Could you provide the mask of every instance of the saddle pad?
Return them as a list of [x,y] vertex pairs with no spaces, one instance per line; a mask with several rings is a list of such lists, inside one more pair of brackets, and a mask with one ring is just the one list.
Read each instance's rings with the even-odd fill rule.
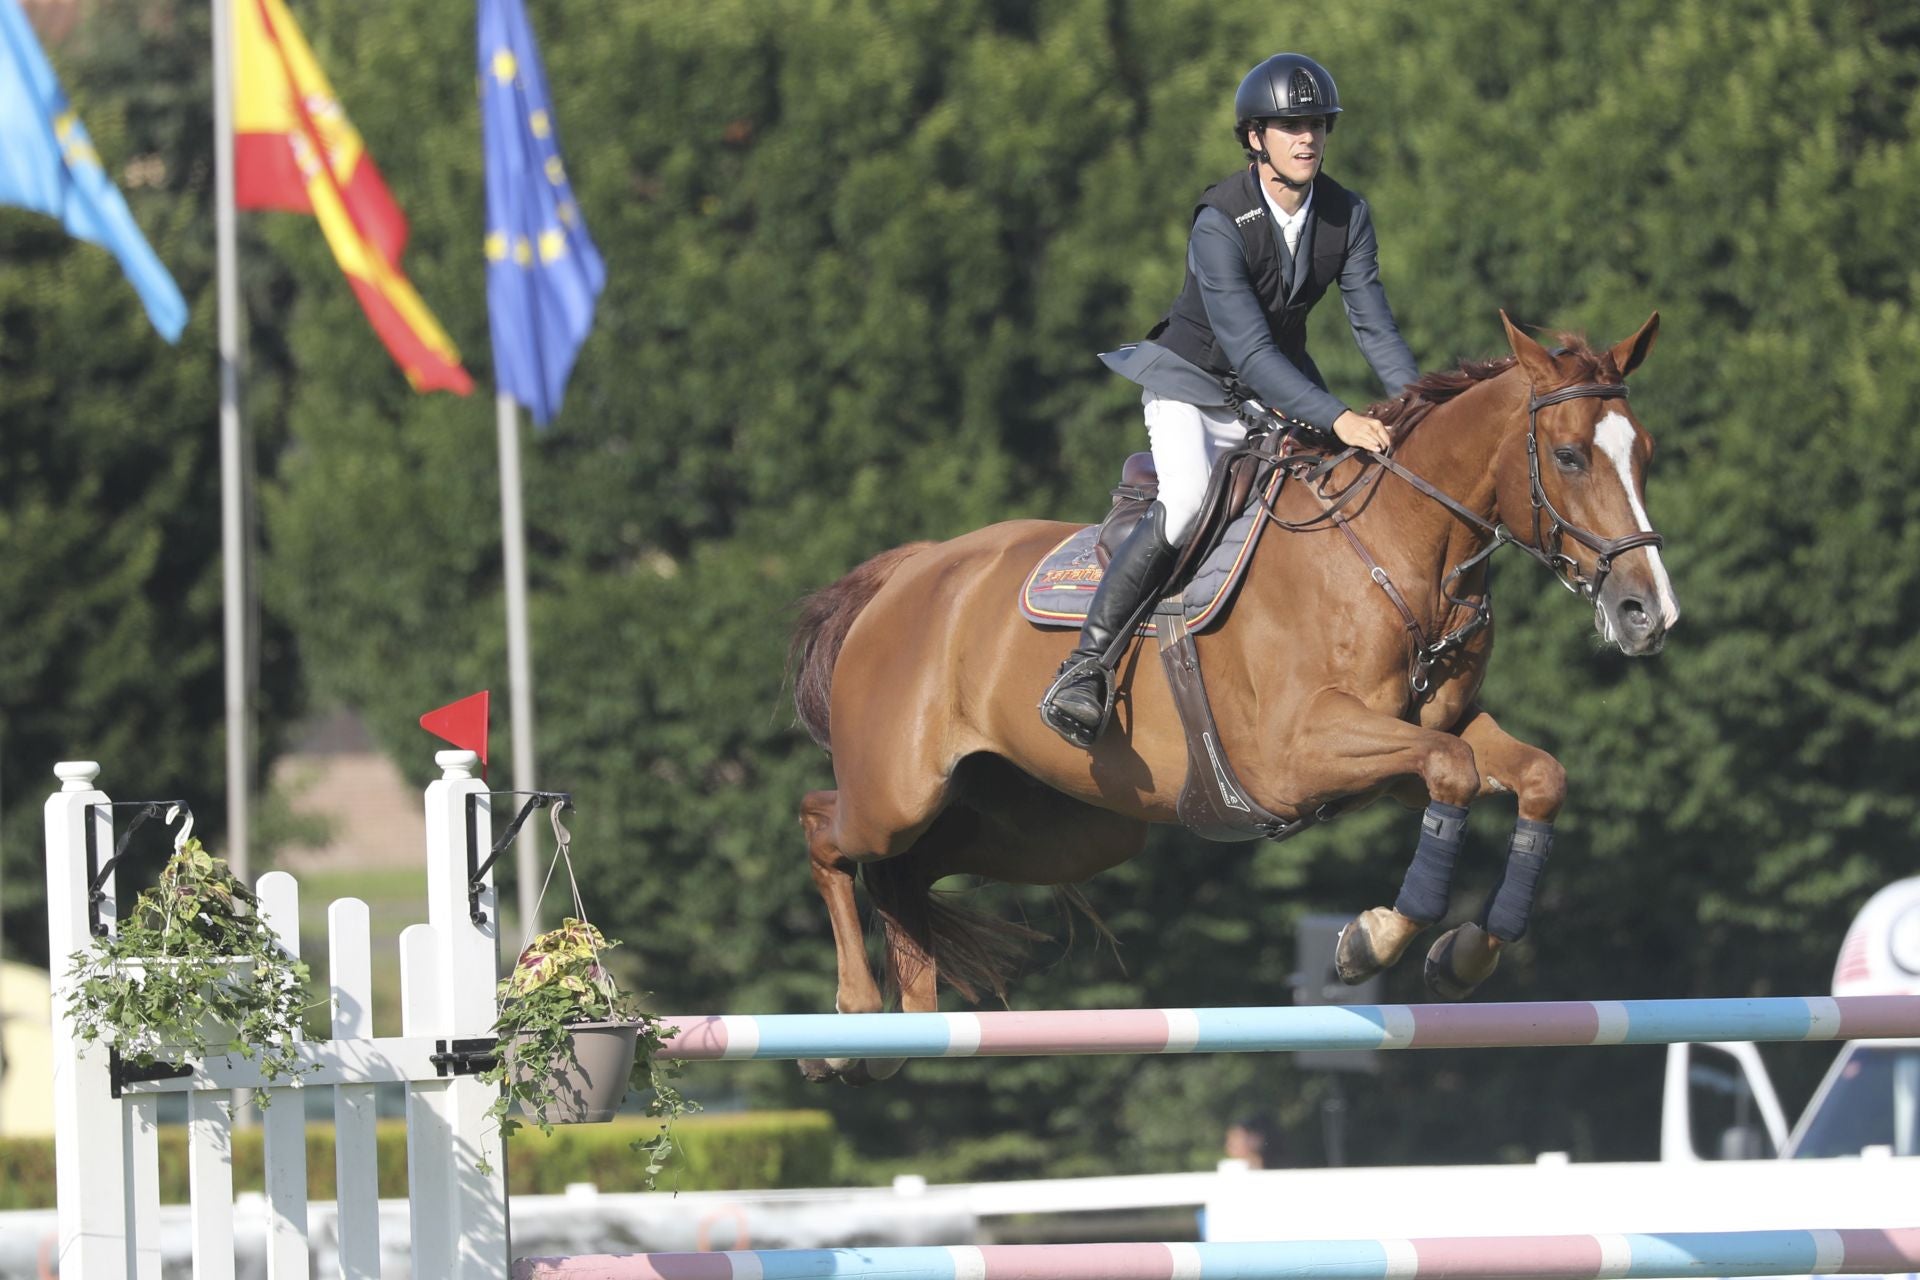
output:
[[[1035,625],[1078,629],[1104,573],[1095,552],[1099,525],[1081,528],[1054,547],[1025,579],[1018,600],[1020,613]],[[1204,559],[1179,597],[1189,631],[1203,631],[1223,610],[1238,585],[1267,521],[1263,513],[1280,479],[1277,473],[1266,485],[1263,493],[1228,525],[1220,542]],[[1149,622],[1139,634],[1156,635],[1156,627]]]

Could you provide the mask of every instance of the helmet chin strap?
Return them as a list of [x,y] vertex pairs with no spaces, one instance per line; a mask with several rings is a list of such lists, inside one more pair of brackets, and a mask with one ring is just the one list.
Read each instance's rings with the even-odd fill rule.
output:
[[1264,123],[1255,131],[1260,140],[1260,145],[1251,150],[1257,165],[1263,165],[1281,185],[1291,190],[1298,191],[1306,190],[1311,184],[1311,178],[1307,181],[1297,181],[1280,172],[1265,145],[1266,127]]

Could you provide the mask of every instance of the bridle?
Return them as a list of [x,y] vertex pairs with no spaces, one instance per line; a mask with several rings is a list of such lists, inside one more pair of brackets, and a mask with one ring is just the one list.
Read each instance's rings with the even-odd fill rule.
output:
[[[1539,459],[1539,410],[1575,399],[1626,399],[1630,391],[1624,383],[1580,383],[1529,398],[1527,439],[1533,542],[1518,537],[1506,524],[1486,519],[1386,454],[1351,447],[1316,462],[1303,476],[1326,508],[1306,521],[1290,522],[1279,517],[1270,500],[1265,511],[1271,521],[1294,532],[1330,523],[1341,530],[1378,585],[1400,613],[1413,643],[1409,681],[1416,695],[1423,696],[1431,690],[1430,671],[1435,664],[1491,622],[1491,599],[1486,590],[1466,597],[1455,594],[1454,583],[1485,562],[1503,545],[1513,545],[1546,567],[1571,592],[1596,603],[1616,557],[1638,548],[1662,548],[1665,539],[1651,528],[1608,539],[1564,517],[1544,490]],[[1356,455],[1383,468],[1370,479],[1389,472],[1488,536],[1488,543],[1448,572],[1440,589],[1451,607],[1468,611],[1468,619],[1429,642],[1410,606],[1351,526],[1343,509],[1369,484],[1364,473],[1331,499],[1314,486],[1340,464]],[[1596,553],[1596,565],[1591,578],[1561,549],[1568,537]],[[1240,406],[1281,420],[1287,433],[1299,426],[1250,399]]]
[[[1651,528],[1608,539],[1567,520],[1555,507],[1543,488],[1539,456],[1538,413],[1543,408],[1579,398],[1628,398],[1629,390],[1625,384],[1586,383],[1571,386],[1529,398],[1528,452],[1533,520],[1534,546],[1526,548],[1550,568],[1568,589],[1590,600],[1596,600],[1617,556],[1641,547],[1662,548],[1665,539]],[[1576,562],[1559,550],[1568,536],[1596,554],[1595,574],[1590,580],[1580,570]],[[1542,529],[1542,513],[1548,518],[1544,535]]]

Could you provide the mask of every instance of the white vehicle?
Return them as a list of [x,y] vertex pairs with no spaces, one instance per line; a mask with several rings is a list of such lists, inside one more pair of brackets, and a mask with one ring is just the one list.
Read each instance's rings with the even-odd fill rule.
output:
[[[1876,1148],[1898,1156],[1920,1155],[1920,1040],[1863,1040],[1844,1043],[1797,1123],[1789,1125],[1756,1046],[1749,1043],[1684,1044],[1669,1046],[1662,1113],[1661,1159],[1665,1162],[1767,1158],[1805,1159],[1856,1156]],[[1870,899],[1852,924],[1841,947],[1833,981],[1834,996],[1920,995],[1920,876],[1889,884]]]

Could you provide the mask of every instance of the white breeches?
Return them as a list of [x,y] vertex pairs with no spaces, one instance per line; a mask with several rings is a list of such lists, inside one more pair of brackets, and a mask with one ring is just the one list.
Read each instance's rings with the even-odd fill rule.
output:
[[1248,431],[1244,422],[1230,409],[1223,406],[1205,408],[1161,397],[1150,391],[1143,393],[1144,415],[1158,478],[1158,499],[1166,511],[1166,535],[1174,546],[1184,546],[1200,511],[1214,462],[1224,453],[1243,442]]

